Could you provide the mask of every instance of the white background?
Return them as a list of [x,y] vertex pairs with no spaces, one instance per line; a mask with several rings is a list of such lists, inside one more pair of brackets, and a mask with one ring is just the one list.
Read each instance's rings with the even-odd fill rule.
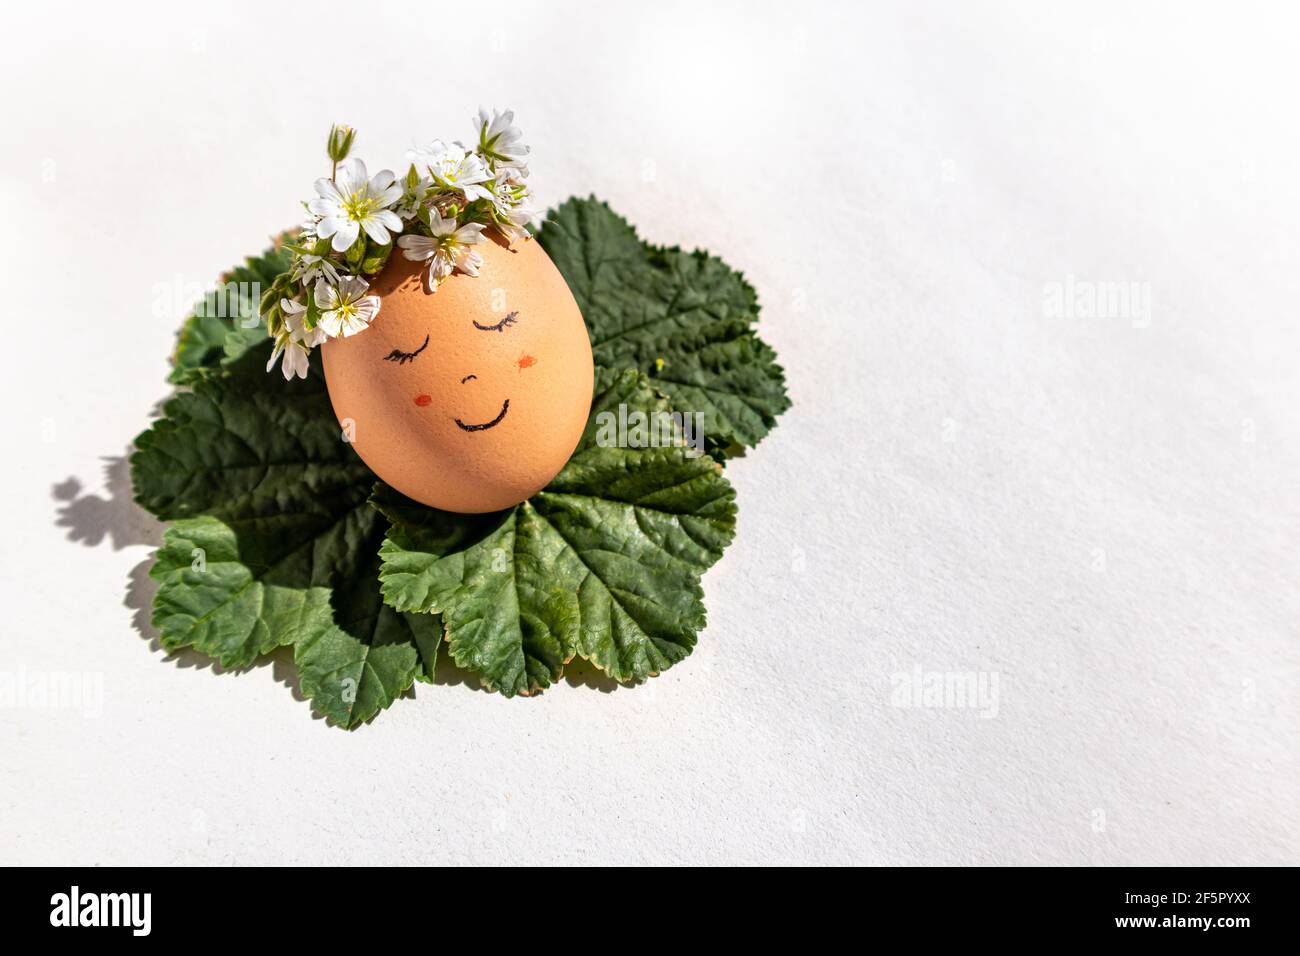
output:
[[[0,665],[7,680],[84,672],[103,680],[102,714],[8,700],[0,716],[0,859],[24,863],[428,862],[1297,863],[1300,841],[1297,693],[1300,556],[1300,291],[1299,62],[1283,7],[1100,5],[549,4],[540,9],[493,4],[312,4],[291,15],[268,3],[146,6],[27,4],[6,10],[2,179],[4,510]],[[199,286],[300,218],[332,119],[359,126],[358,152],[374,166],[397,165],[414,138],[467,136],[478,104],[513,108],[533,150],[532,181],[544,204],[596,192],[656,241],[708,248],[748,275],[764,303],[761,328],[786,367],[794,407],[755,452],[727,468],[740,502],[739,538],[704,581],[710,623],[691,659],[642,688],[612,690],[582,672],[535,699],[506,700],[462,682],[453,669],[353,734],[311,718],[286,657],[238,675],[159,651],[149,628],[147,562],[161,529],[132,504],[121,456],[161,398],[174,331]],[[1064,280],[1149,283],[1150,322],[1048,316],[1044,290]],[[894,707],[896,673],[996,674],[998,712]]]

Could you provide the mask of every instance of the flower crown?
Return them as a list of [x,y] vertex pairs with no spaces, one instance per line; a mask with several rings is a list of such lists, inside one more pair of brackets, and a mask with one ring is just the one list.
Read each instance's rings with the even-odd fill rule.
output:
[[284,243],[292,255],[290,268],[278,276],[261,300],[261,311],[275,345],[267,371],[280,359],[284,378],[306,377],[311,349],[334,337],[346,337],[366,329],[380,311],[380,298],[368,293],[367,277],[382,270],[392,252],[394,235],[406,259],[427,263],[427,287],[431,294],[453,271],[476,276],[484,260],[473,248],[486,228],[494,228],[509,240],[527,237],[536,213],[529,207],[530,192],[525,184],[527,147],[523,145],[511,111],[489,115],[481,107],[475,121],[479,140],[471,151],[458,141],[448,144],[440,140],[408,151],[409,170],[401,182],[386,168],[370,178],[362,159],[348,159],[356,132],[350,126],[332,126],[326,148],[333,167],[329,178],[319,178],[314,186],[317,197],[304,204],[310,218]]

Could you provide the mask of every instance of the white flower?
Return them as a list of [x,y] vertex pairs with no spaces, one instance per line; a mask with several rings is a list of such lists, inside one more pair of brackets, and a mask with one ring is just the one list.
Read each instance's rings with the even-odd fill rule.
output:
[[498,166],[517,168],[523,176],[527,175],[525,156],[531,151],[522,142],[522,132],[513,125],[514,115],[512,109],[500,114],[494,110],[490,120],[485,109],[480,107],[475,121],[478,131],[478,154]]
[[447,144],[438,139],[425,147],[418,148],[410,153],[411,160],[418,167],[427,168],[436,183],[443,188],[462,192],[467,201],[490,198],[490,193],[482,184],[491,179],[491,172],[480,157],[466,151],[460,143]]
[[418,177],[413,186],[409,181],[403,181],[403,194],[401,200],[395,208],[399,216],[404,220],[409,220],[416,217],[421,207],[433,192],[434,182],[429,176]]
[[269,373],[278,359],[283,355],[281,370],[285,379],[289,380],[296,376],[305,379],[308,373],[309,365],[309,353],[305,346],[293,340],[288,332],[281,332],[277,338],[275,348],[265,370]]
[[405,257],[412,261],[429,261],[429,285],[434,291],[440,282],[455,270],[475,277],[483,263],[481,255],[468,247],[480,241],[484,224],[470,223],[457,227],[455,219],[443,219],[434,207],[430,212],[430,229],[432,237],[413,234],[404,235],[398,241]]
[[324,330],[319,326],[310,330],[305,328],[306,305],[297,301],[282,298],[280,304],[285,317],[286,325],[295,341],[301,342],[309,348],[313,348],[324,343],[328,337]]
[[525,206],[519,206],[509,214],[506,221],[497,223],[497,228],[511,240],[528,238],[531,234],[527,227],[534,223],[537,214],[531,209]]
[[510,168],[503,168],[494,182],[492,198],[497,228],[510,239],[526,238],[529,234],[526,227],[534,220],[536,213],[528,205],[529,194],[526,187],[517,177],[517,170]]
[[389,170],[383,170],[368,180],[366,167],[360,159],[354,159],[339,165],[335,182],[325,178],[316,180],[315,187],[318,197],[308,204],[308,210],[321,219],[316,232],[323,238],[333,237],[332,249],[342,253],[355,242],[362,228],[377,243],[382,245],[390,242],[390,230],[395,233],[402,230],[402,220],[388,208],[402,196],[402,187],[396,184],[394,174]]
[[339,280],[339,275],[333,261],[328,258],[308,253],[302,253],[295,262],[291,276],[292,280],[304,286],[310,285],[320,278],[324,278],[335,285]]
[[358,277],[344,275],[336,286],[324,280],[317,280],[314,292],[315,303],[322,313],[317,327],[332,337],[347,337],[366,329],[379,313],[380,301],[378,296],[365,294],[368,289],[368,283]]
[[286,328],[277,338],[276,345],[267,367],[268,372],[274,367],[277,358],[283,355],[281,371],[287,381],[295,376],[305,379],[308,373],[310,349],[322,344],[328,338],[321,328],[306,330],[304,322],[306,306],[297,301],[281,298],[280,305],[285,318]]

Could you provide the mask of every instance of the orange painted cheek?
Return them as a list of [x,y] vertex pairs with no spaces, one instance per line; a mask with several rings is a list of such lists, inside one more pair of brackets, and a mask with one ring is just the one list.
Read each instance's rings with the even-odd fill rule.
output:
[[532,355],[524,355],[518,360],[517,364],[520,370],[533,366],[537,361]]
[[425,407],[431,404],[432,400],[431,396],[425,394],[417,395],[414,400],[415,405],[421,407]]

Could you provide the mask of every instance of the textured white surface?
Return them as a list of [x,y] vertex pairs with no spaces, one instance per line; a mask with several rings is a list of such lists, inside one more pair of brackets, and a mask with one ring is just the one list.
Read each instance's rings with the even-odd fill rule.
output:
[[[3,84],[4,405],[7,435],[0,664],[5,675],[101,674],[102,714],[7,705],[0,717],[0,858],[5,862],[430,862],[1296,863],[1300,855],[1297,688],[1300,554],[1300,319],[1295,26],[1263,12],[1084,4],[1020,7],[671,5],[500,7],[443,35],[433,6],[340,5],[329,15],[291,17],[264,5],[114,9],[34,4],[8,12]],[[705,581],[710,623],[693,658],[641,689],[605,691],[575,680],[531,700],[508,700],[456,683],[427,687],[351,735],[312,719],[284,661],[233,675],[166,658],[148,643],[146,561],[160,530],[130,502],[123,467],[101,474],[148,420],[187,293],[156,307],[158,285],[204,283],[289,223],[319,170],[322,133],[333,118],[360,126],[359,152],[374,165],[396,163],[414,136],[462,135],[478,103],[517,108],[543,201],[597,192],[653,240],[706,247],[749,275],[764,302],[762,333],[779,351],[796,405],[758,450],[727,469],[740,499],[739,539]],[[1150,323],[1046,316],[1043,290],[1066,279],[1149,283]],[[996,674],[997,712],[893,707],[896,672]],[[337,88],[307,73],[341,56],[351,72]]]

